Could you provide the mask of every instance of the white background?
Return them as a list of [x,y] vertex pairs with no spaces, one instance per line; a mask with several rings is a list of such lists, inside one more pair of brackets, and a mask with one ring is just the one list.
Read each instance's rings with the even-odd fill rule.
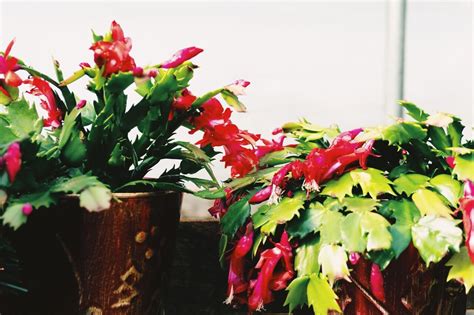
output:
[[[0,3],[0,47],[4,48],[12,37],[17,39],[12,53],[32,66],[52,75],[51,56],[59,60],[66,75],[76,70],[81,61],[92,62],[92,52],[88,50],[91,42],[90,28],[101,34],[107,31],[111,20],[117,20],[133,40],[132,55],[139,65],[162,62],[178,49],[189,46],[199,46],[206,51],[192,60],[201,67],[196,72],[191,88],[196,95],[243,78],[253,82],[243,100],[249,109],[248,114],[234,114],[234,120],[243,128],[266,135],[282,123],[304,117],[324,126],[337,122],[343,129],[386,123],[384,100],[385,87],[384,79],[387,33],[387,1],[376,1],[336,1],[274,2],[270,1],[154,2],[39,2],[4,1]],[[407,11],[405,89],[405,98],[416,103],[431,112],[442,111],[458,115],[471,127],[473,121],[472,42],[472,4],[468,1],[409,1]],[[205,206],[187,198],[184,207],[188,214],[198,216],[205,212],[188,212]],[[89,98],[83,82],[75,87],[80,98]],[[223,179],[228,175],[228,171],[218,168],[218,176]]]

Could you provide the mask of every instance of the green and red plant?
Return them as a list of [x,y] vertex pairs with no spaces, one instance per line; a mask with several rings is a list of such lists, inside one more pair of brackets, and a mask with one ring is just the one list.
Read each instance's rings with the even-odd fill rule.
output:
[[[81,61],[78,71],[65,80],[58,61],[54,61],[55,79],[29,66],[24,62],[12,56],[13,40],[0,56],[0,218],[5,226],[1,229],[19,229],[31,214],[54,205],[64,194],[77,194],[83,207],[90,211],[100,211],[109,208],[112,192],[169,190],[191,192],[184,184],[190,181],[200,188],[195,195],[211,198],[225,195],[224,190],[216,189],[209,195],[208,190],[220,187],[209,165],[216,154],[215,147],[221,146],[225,148],[224,160],[234,174],[242,174],[253,168],[257,159],[247,153],[258,137],[241,130],[230,121],[231,110],[224,108],[216,97],[220,95],[231,106],[242,112],[246,109],[238,99],[250,82],[240,80],[200,96],[194,96],[188,88],[196,67],[190,60],[202,52],[201,48],[191,47],[180,50],[168,60],[155,65],[140,67],[131,55],[132,43],[130,38],[125,36],[121,26],[113,21],[109,32],[102,36],[93,34],[93,65]],[[0,289],[11,283],[9,271],[18,271],[7,243],[0,237]],[[189,142],[176,140],[175,135],[179,128],[186,128],[192,133],[203,130],[201,148]],[[145,178],[150,170],[163,160],[176,160],[175,166],[166,170],[157,178]],[[68,86],[83,77],[89,78],[86,89],[73,92]],[[208,180],[191,176],[201,170],[206,170],[209,175]],[[133,104],[127,100],[131,93],[140,99]],[[92,101],[86,101],[85,91],[92,93]]]
[[285,304],[291,311],[306,304],[316,314],[327,314],[329,310],[342,312],[333,288],[336,282],[350,279],[350,264],[357,264],[361,257],[371,262],[370,288],[374,297],[380,301],[385,300],[382,271],[409,247],[415,248],[426,265],[441,263],[450,267],[449,278],[463,282],[467,292],[474,285],[474,242],[472,237],[474,217],[474,142],[463,140],[463,126],[458,118],[448,114],[429,115],[411,103],[401,102],[414,121],[400,120],[387,127],[361,128],[340,133],[337,127],[324,128],[304,121],[287,124],[275,131],[293,139],[291,144],[283,145],[283,137],[254,150],[259,159],[258,167],[244,176],[228,180],[225,184],[226,196],[216,200],[209,212],[220,218],[222,234],[220,245],[220,262],[228,268],[227,303],[247,305],[250,312],[262,310],[265,305],[273,301],[277,291],[287,291]]

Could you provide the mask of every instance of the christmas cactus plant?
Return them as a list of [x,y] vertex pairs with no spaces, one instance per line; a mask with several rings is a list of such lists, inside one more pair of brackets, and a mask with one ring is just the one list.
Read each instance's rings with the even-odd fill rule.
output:
[[[261,310],[279,294],[286,295],[285,305],[292,311],[303,306],[311,308],[315,314],[326,314],[330,311],[342,312],[333,287],[340,281],[351,281],[351,268],[361,257],[371,263],[370,289],[373,297],[383,302],[385,298],[382,271],[409,247],[416,249],[425,265],[444,264],[450,268],[448,278],[463,282],[467,292],[474,283],[474,243],[473,239],[474,179],[474,143],[463,139],[463,126],[458,118],[447,114],[430,115],[411,103],[401,102],[414,121],[400,119],[388,127],[362,128],[340,133],[337,127],[324,128],[304,121],[286,124],[274,133],[284,132],[280,140],[254,149],[259,157],[258,165],[246,175],[225,182],[226,197],[216,200],[210,212],[220,218],[222,234],[220,245],[220,261],[228,270],[227,303],[246,304],[250,312]],[[290,139],[290,144],[283,145],[284,136]]]
[[[102,36],[94,34],[92,43],[93,63],[81,62],[76,73],[65,79],[58,62],[54,61],[55,79],[31,67],[25,62],[13,56],[13,40],[0,56],[0,217],[4,225],[16,229],[26,222],[30,213],[55,205],[64,194],[77,194],[81,205],[91,212],[108,209],[113,192],[128,192],[165,190],[186,191],[185,182],[191,182],[203,189],[195,193],[203,197],[223,196],[223,189],[214,189],[210,195],[207,191],[220,187],[209,165],[215,153],[214,147],[229,144],[224,155],[225,160],[237,173],[243,166],[239,159],[233,157],[254,141],[251,134],[236,135],[231,142],[225,136],[233,136],[228,129],[216,134],[224,137],[209,144],[216,128],[239,129],[229,121],[231,110],[223,107],[216,97],[220,95],[230,105],[240,111],[246,109],[238,99],[250,82],[240,80],[200,96],[194,96],[188,88],[196,66],[189,60],[202,52],[201,48],[191,47],[180,50],[168,60],[154,65],[139,67],[131,54],[132,43],[120,26],[114,21],[109,32]],[[10,250],[0,242],[0,287],[3,283],[2,278],[9,270],[13,272],[18,268],[9,262]],[[178,128],[187,128],[192,133],[203,130],[203,138],[199,143],[202,147],[174,138]],[[161,161],[169,159],[179,161],[176,165],[165,171],[157,178],[144,178],[150,170]],[[89,78],[86,89],[72,92],[69,85],[83,77]],[[204,168],[209,174],[209,179],[196,178],[191,176]],[[131,93],[139,100],[132,104],[127,99]]]

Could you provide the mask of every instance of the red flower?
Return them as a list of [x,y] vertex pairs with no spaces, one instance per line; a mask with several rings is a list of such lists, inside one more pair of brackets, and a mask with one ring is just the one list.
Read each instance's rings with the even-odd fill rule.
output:
[[232,204],[235,198],[233,197],[232,193],[232,189],[228,188],[225,188],[226,195],[225,198],[217,199],[214,202],[213,206],[210,208],[208,210],[211,215],[217,218],[221,218],[227,211],[228,207]]
[[449,156],[445,158],[445,160],[450,168],[454,168],[455,166],[455,158],[453,156]]
[[224,162],[226,167],[231,167],[231,177],[240,177],[244,176],[253,170],[258,163],[258,159],[255,154],[253,150],[245,148],[239,144],[229,144],[223,147],[226,152],[224,156],[221,161]]
[[363,129],[357,129],[342,133],[336,137],[330,147],[326,149],[318,148],[314,149],[308,156],[305,162],[304,174],[305,176],[305,187],[309,190],[319,190],[319,185],[330,179],[335,175],[339,175],[346,171],[348,166],[358,161],[359,166],[365,169],[367,167],[366,163],[369,156],[375,156],[372,151],[374,140],[370,140],[364,143],[353,140]]
[[[10,86],[17,87],[22,83],[21,78],[14,72],[19,69],[18,60],[14,57],[8,56],[14,43],[14,40],[12,40],[7,47],[5,51],[3,56],[0,56],[0,74],[3,74],[5,83]],[[6,95],[9,96],[8,92]]]
[[460,207],[463,211],[463,219],[464,229],[466,236],[466,246],[470,257],[472,262],[474,263],[474,183],[467,179],[464,184],[464,196],[460,200]]
[[3,157],[0,158],[0,166],[4,165],[6,169],[7,173],[9,177],[10,183],[14,182],[17,175],[21,168],[22,159],[22,155],[20,150],[20,146],[18,142],[14,142],[8,147],[6,152]]
[[370,280],[370,287],[372,292],[377,299],[382,302],[385,302],[385,297],[384,282],[382,273],[379,267],[376,263],[372,263],[371,269]]
[[260,158],[272,152],[279,151],[284,149],[283,143],[285,138],[285,136],[281,136],[276,140],[269,141],[265,139],[261,139],[264,144],[263,146],[257,146],[256,154],[258,158]]
[[248,289],[248,282],[246,278],[245,261],[245,257],[251,249],[253,244],[253,238],[254,234],[252,224],[248,223],[245,234],[240,238],[232,252],[230,258],[230,262],[228,278],[228,283],[227,296],[226,303],[231,303],[236,295],[238,295],[244,292]]
[[212,98],[201,106],[202,111],[200,115],[192,119],[192,123],[195,128],[190,132],[193,133],[202,129],[207,129],[229,121],[232,111],[228,108],[224,110],[224,109],[220,102],[216,98]]
[[171,68],[175,68],[179,66],[186,61],[194,57],[204,51],[203,50],[203,49],[195,47],[189,47],[180,50],[174,54],[173,55],[170,59],[166,61],[161,64],[161,67],[167,69]]
[[293,278],[294,274],[292,259],[293,256],[291,247],[288,240],[288,235],[285,230],[282,235],[279,243],[276,243],[274,248],[266,250],[262,253],[256,267],[260,271],[256,280],[251,281],[249,291],[248,305],[250,311],[262,310],[263,306],[273,300],[273,295],[272,291],[277,291],[286,288],[289,281]]
[[34,95],[42,97],[40,104],[42,108],[46,110],[48,117],[44,121],[44,126],[52,126],[53,128],[57,128],[61,125],[62,115],[61,111],[57,107],[54,94],[51,88],[47,82],[42,79],[38,77],[34,77],[26,81],[31,85],[32,85],[32,89],[28,92]]
[[184,89],[179,97],[175,99],[172,105],[172,108],[176,110],[188,110],[196,99],[197,97],[193,95],[192,94],[189,90],[185,89]]
[[132,47],[132,42],[129,37],[125,37],[122,29],[119,24],[113,21],[111,26],[112,40],[111,42],[107,41],[98,41],[89,48],[94,51],[94,60],[98,67],[104,67],[103,74],[105,77],[109,76],[113,73],[131,71],[135,68],[135,61],[129,54]]

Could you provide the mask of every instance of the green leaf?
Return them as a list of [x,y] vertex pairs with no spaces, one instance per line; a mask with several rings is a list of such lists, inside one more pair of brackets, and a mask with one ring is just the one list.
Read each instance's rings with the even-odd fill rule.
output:
[[408,196],[410,196],[418,189],[426,187],[429,181],[429,177],[423,175],[417,174],[405,174],[399,176],[394,182],[394,187],[397,193],[400,194],[404,193]]
[[248,196],[241,199],[230,206],[226,214],[222,217],[221,221],[221,225],[223,233],[227,235],[229,238],[233,238],[236,232],[247,220],[250,215],[250,205],[248,201],[250,197]]
[[80,176],[75,176],[69,179],[61,180],[54,184],[51,188],[51,192],[70,193],[77,194],[89,187],[96,186],[103,186],[102,182],[99,181],[96,176],[86,175],[78,175]]
[[294,265],[299,277],[306,275],[309,275],[313,273],[319,273],[320,267],[318,261],[318,257],[321,244],[319,241],[319,237],[314,237],[309,240],[305,242],[300,243],[299,247],[296,249],[296,253]]
[[427,189],[419,189],[412,195],[412,199],[415,204],[420,211],[422,215],[435,215],[444,217],[451,218],[452,211],[445,203],[442,198],[439,194],[434,192]]
[[209,199],[211,200],[223,198],[226,196],[226,193],[224,189],[222,188],[218,188],[220,189],[208,189],[192,193],[196,196],[205,199]]
[[7,121],[3,119],[1,115],[0,116],[0,145],[7,144],[9,144],[14,141],[19,139],[12,131],[8,126],[8,125]]
[[430,180],[430,183],[436,191],[448,200],[453,207],[457,207],[460,198],[462,193],[462,188],[460,182],[454,179],[449,175],[444,174],[436,176]]
[[119,73],[112,74],[108,80],[105,86],[106,89],[111,93],[120,93],[122,92],[129,86],[134,82],[134,78],[133,73],[129,72],[117,72]]
[[87,188],[81,192],[79,197],[80,201],[80,206],[86,209],[91,212],[96,212],[109,209],[110,207],[110,203],[112,195],[110,190],[104,186],[92,186]]
[[462,124],[459,120],[455,119],[452,124],[451,123],[448,127],[448,133],[451,139],[451,142],[453,147],[457,147],[461,145],[461,141],[462,139],[464,126]]
[[288,292],[284,305],[285,306],[289,305],[289,312],[291,313],[295,308],[300,307],[307,304],[307,289],[309,281],[309,277],[305,276],[306,277],[299,277],[294,279],[289,285],[286,289]]
[[299,210],[303,208],[306,197],[305,192],[298,192],[292,197],[286,197],[282,199],[279,203],[271,207],[268,213],[270,217],[269,220],[281,224],[291,220],[295,216],[299,216]]
[[22,210],[23,204],[13,204],[9,206],[8,206],[4,214],[0,217],[3,221],[3,225],[8,225],[14,229],[15,230],[16,230],[27,221],[27,217],[23,214]]
[[448,275],[447,281],[454,279],[464,284],[467,295],[474,284],[474,265],[470,258],[466,247],[461,247],[459,252],[454,254],[452,258],[445,265],[451,267]]
[[402,101],[401,100],[400,105],[405,108],[410,116],[416,120],[422,122],[420,121],[425,121],[429,116],[429,114],[428,114],[418,107],[415,104],[404,101]]
[[459,251],[460,245],[463,239],[463,233],[461,229],[457,227],[458,221],[432,215],[422,217],[412,228],[412,237],[414,245],[427,265],[428,265],[432,262],[437,263],[447,254],[449,250]]
[[11,103],[7,108],[7,112],[6,116],[9,123],[9,126],[13,134],[21,138],[30,136],[31,133],[39,132],[41,126],[41,122],[36,111],[34,107],[30,107],[25,99],[22,99]]
[[386,178],[381,171],[373,168],[369,168],[365,170],[361,169],[357,169],[350,172],[350,174],[354,182],[355,183],[360,185],[362,189],[363,195],[369,194],[373,199],[377,199],[377,195],[386,193],[390,194],[395,195],[395,194],[390,186],[391,181]]
[[391,125],[383,130],[383,140],[388,141],[390,145],[397,144],[401,145],[415,139],[422,141],[427,137],[427,133],[425,129],[422,128],[419,124],[410,122],[402,122]]
[[438,149],[439,150],[446,152],[446,149],[452,146],[449,138],[444,129],[439,127],[429,126],[428,129],[428,134],[434,147]]
[[347,173],[337,179],[334,179],[326,183],[325,187],[320,194],[335,197],[341,201],[345,196],[353,196],[352,189],[355,184],[350,174]]
[[466,180],[474,181],[474,153],[468,153],[470,154],[465,154],[463,155],[459,154],[455,156],[455,166],[453,170],[453,173],[457,176],[458,180]]
[[322,220],[322,224],[320,228],[321,242],[325,244],[335,244],[340,243],[342,239],[341,230],[341,224],[344,217],[340,212],[334,211],[328,211],[330,210],[324,212],[324,215]]
[[231,92],[227,90],[224,89],[220,91],[221,95],[227,104],[235,109],[236,111],[241,112],[245,112],[246,110],[246,106],[241,102],[240,101],[236,95]]
[[351,198],[347,197],[349,198],[344,198],[342,202],[342,205],[346,207],[348,211],[361,213],[368,212],[375,210],[376,208],[379,204],[376,200],[370,198],[352,197]]
[[265,210],[264,217],[258,222],[254,222],[256,228],[261,227],[263,233],[272,234],[277,225],[285,223],[290,220],[295,216],[299,216],[299,210],[303,208],[306,197],[305,192],[300,192],[291,197],[286,197],[282,199],[279,203],[272,205]]
[[310,276],[310,280],[307,287],[307,297],[308,305],[313,307],[313,311],[315,315],[327,315],[330,310],[333,310],[337,312],[342,312],[336,300],[337,296],[329,284],[327,280],[315,274]]
[[222,267],[223,265],[224,267],[225,259],[225,254],[227,247],[228,242],[228,238],[226,234],[222,234],[220,239],[219,242],[219,261]]
[[325,212],[327,211],[323,205],[319,203],[313,203],[306,209],[300,212],[300,217],[298,217],[289,222],[287,226],[287,231],[291,237],[297,237],[302,238],[311,233],[319,231]]
[[321,265],[321,272],[323,275],[328,277],[329,282],[332,286],[335,280],[341,279],[343,278],[347,279],[349,275],[349,271],[347,266],[347,262],[348,258],[346,252],[342,246],[336,245],[329,245],[325,244],[321,246],[318,257],[319,264]]
[[396,219],[396,223],[390,226],[389,230],[392,236],[392,245],[391,247],[397,259],[403,251],[407,248],[411,241],[411,227],[418,221],[421,216],[420,212],[413,202],[406,199],[402,199],[399,201],[392,200],[387,203],[387,207],[392,210],[391,216]]
[[362,229],[367,235],[367,251],[376,250],[387,249],[391,247],[392,238],[388,228],[390,224],[384,217],[379,214],[371,212],[367,212],[362,215],[361,221],[361,225]]
[[260,166],[272,166],[281,164],[286,163],[290,161],[295,157],[297,157],[299,153],[297,148],[287,147],[282,150],[271,152],[267,154],[260,158],[259,163]]
[[361,223],[362,215],[358,213],[350,213],[343,219],[340,227],[342,236],[342,243],[347,251],[352,252],[359,252],[361,253],[365,251],[367,244],[367,240],[362,230]]

